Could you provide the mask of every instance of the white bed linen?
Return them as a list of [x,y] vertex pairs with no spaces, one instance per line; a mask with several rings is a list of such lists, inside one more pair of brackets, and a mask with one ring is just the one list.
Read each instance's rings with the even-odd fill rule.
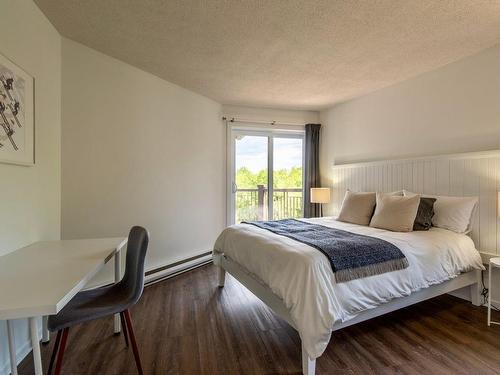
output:
[[333,325],[353,318],[362,311],[376,307],[395,298],[407,296],[413,292],[453,278],[461,273],[477,269],[484,269],[481,258],[472,241],[468,236],[439,228],[433,228],[428,231],[418,231],[406,233],[393,232],[375,228],[340,222],[332,218],[302,219],[314,223],[383,239],[397,246],[408,259],[410,266],[406,269],[336,284],[328,258],[316,249],[297,241],[248,224],[240,224],[226,228],[218,238],[213,250],[221,252],[242,266],[259,279],[284,301],[299,332],[305,350],[311,358],[317,358],[322,354],[329,342]]

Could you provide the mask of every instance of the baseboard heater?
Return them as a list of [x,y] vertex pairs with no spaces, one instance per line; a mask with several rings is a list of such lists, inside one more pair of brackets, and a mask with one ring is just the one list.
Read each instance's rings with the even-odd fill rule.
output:
[[202,266],[212,262],[212,251],[208,251],[188,258],[177,261],[170,264],[166,265],[150,270],[146,271],[145,276],[145,287],[153,284],[167,279]]

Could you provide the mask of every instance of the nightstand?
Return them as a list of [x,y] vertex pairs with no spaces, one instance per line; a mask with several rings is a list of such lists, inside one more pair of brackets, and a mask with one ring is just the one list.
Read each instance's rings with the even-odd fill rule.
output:
[[494,257],[496,258],[491,258],[489,262],[488,279],[488,315],[487,319],[488,325],[489,326],[492,324],[496,324],[500,325],[500,322],[491,321],[491,310],[492,288],[492,269],[495,268],[499,268],[500,270],[500,257]]

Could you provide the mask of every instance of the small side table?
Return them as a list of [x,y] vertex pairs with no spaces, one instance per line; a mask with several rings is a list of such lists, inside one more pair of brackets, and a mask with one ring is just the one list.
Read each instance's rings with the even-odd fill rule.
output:
[[489,327],[491,324],[495,324],[500,325],[500,322],[491,321],[491,310],[492,288],[492,269],[495,268],[499,268],[500,270],[500,257],[494,257],[496,258],[491,258],[489,262],[488,279],[488,313],[487,322]]

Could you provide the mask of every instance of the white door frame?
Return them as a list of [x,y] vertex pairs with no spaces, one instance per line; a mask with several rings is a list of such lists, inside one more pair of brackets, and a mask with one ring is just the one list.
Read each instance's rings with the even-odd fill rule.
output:
[[282,126],[274,128],[264,127],[260,124],[247,124],[243,125],[231,123],[227,123],[226,135],[227,143],[226,147],[227,151],[227,160],[226,177],[227,181],[226,192],[227,207],[226,214],[226,226],[234,224],[235,212],[235,196],[236,190],[235,177],[235,139],[237,135],[241,135],[260,136],[267,137],[268,141],[268,187],[268,217],[272,219],[273,209],[273,158],[274,154],[273,149],[273,142],[274,138],[298,138],[303,140],[302,145],[302,152],[303,158],[302,163],[304,168],[304,141],[305,131],[303,126]]

